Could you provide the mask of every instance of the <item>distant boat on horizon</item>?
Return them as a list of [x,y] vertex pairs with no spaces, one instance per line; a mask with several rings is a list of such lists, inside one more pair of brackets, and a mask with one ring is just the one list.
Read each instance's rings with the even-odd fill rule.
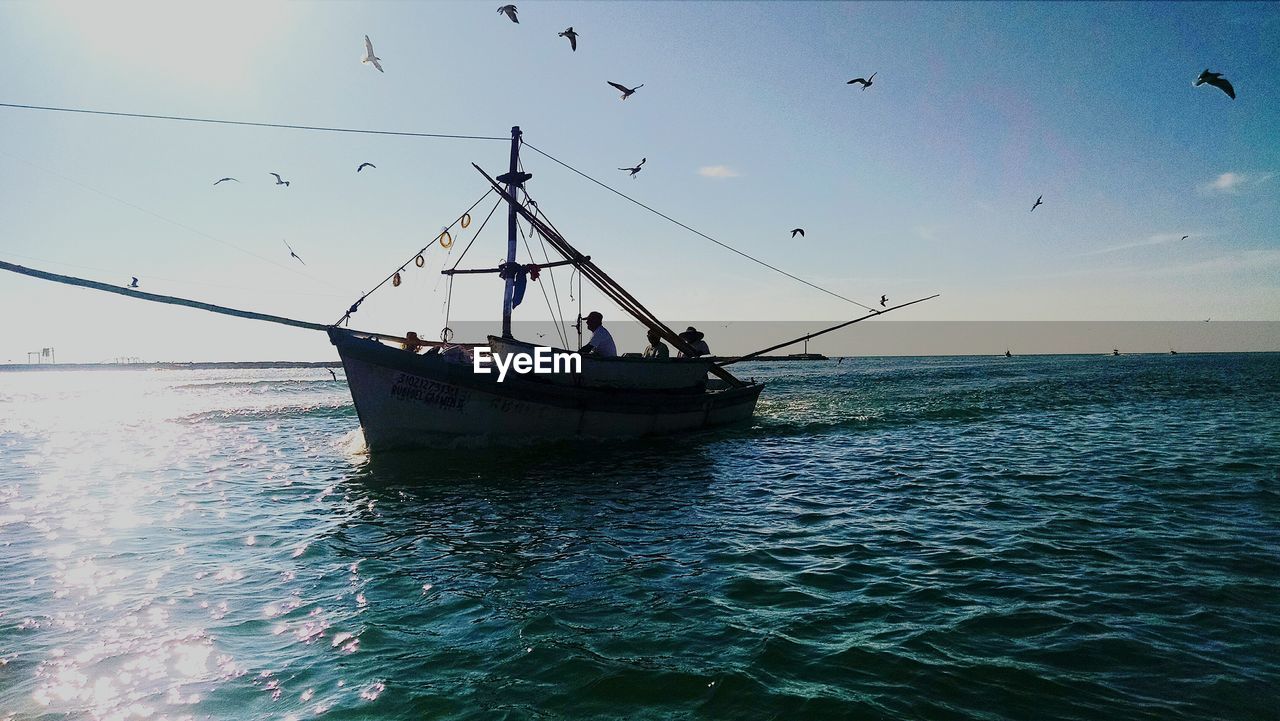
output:
[[1113,356],[1120,356],[1121,354],[1119,350],[1113,348],[1112,355]]

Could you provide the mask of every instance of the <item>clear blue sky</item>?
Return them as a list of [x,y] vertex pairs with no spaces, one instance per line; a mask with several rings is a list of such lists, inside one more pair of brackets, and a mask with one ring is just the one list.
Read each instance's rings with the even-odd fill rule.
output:
[[[410,131],[504,135],[517,123],[529,142],[727,243],[864,303],[942,292],[942,299],[896,314],[896,319],[1038,320],[1280,320],[1280,4],[1154,4],[520,3],[519,26],[494,12],[498,3],[93,4],[0,3],[0,102]],[[148,290],[328,323],[481,194],[485,186],[468,163],[504,170],[505,143],[343,135],[66,115],[0,108],[0,259],[121,284],[136,274]],[[727,253],[525,151],[531,191],[564,234],[665,318],[806,320],[852,318],[863,312]],[[54,345],[61,361],[93,361],[124,355],[155,359],[327,359],[334,354],[321,336],[63,287],[7,274],[0,276],[0,302],[6,310],[0,363]],[[400,286],[371,297],[353,326],[436,335],[444,296],[438,254]],[[454,318],[498,318],[499,281],[480,275],[455,284]],[[463,265],[494,265],[504,252],[500,227],[490,227]],[[1239,99],[1191,82],[1206,67],[1226,74]],[[542,321],[547,313],[535,286],[517,318]],[[383,60],[385,75],[359,62],[366,32]],[[606,80],[646,87],[623,103]],[[555,34],[571,24],[581,35],[576,54]],[[636,181],[614,168],[649,159]],[[878,72],[866,93],[845,81]],[[293,182],[288,189],[274,187],[271,170]],[[289,260],[286,238],[308,265]],[[211,187],[223,175],[243,181]],[[590,293],[587,304],[612,310]],[[379,168],[355,174],[364,160]]]

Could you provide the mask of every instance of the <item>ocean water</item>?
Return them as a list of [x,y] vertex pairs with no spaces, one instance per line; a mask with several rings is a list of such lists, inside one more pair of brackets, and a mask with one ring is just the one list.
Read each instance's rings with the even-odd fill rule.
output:
[[769,381],[753,425],[672,440],[365,456],[345,384],[321,370],[0,373],[0,720],[119,719],[1275,719],[1280,702],[1280,354],[853,359],[843,362],[742,365],[741,374]]

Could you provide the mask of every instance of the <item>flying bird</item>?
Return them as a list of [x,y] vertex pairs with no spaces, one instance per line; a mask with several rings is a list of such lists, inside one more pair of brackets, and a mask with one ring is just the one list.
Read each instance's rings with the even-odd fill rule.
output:
[[795,228],[790,231],[792,238],[796,237],[797,233],[800,237],[805,237],[805,231],[801,228]]
[[519,22],[517,15],[517,7],[512,4],[500,6],[497,11],[500,14],[504,14],[514,23],[518,24]]
[[639,88],[643,87],[643,84],[639,85],[634,88],[628,88],[620,84],[611,81],[607,81],[608,84],[618,90],[622,93],[621,99],[625,101],[629,97],[636,92]]
[[290,182],[282,179],[278,173],[270,172],[272,173],[268,173],[276,178],[276,185],[283,185],[287,187],[290,185]]
[[1185,240],[1189,238],[1189,235],[1183,235],[1180,240]]
[[1035,208],[1043,204],[1042,201],[1043,196],[1041,194],[1037,199],[1032,208],[1030,212],[1034,212]]
[[329,368],[330,369],[327,369],[330,373],[334,381],[337,381],[336,374],[333,369]]
[[137,277],[131,277],[131,282],[128,288],[139,288],[139,281]]
[[881,307],[885,307],[888,301],[887,296],[882,294],[880,301],[880,303]]
[[578,35],[574,30],[572,26],[569,26],[565,31],[558,33],[558,36],[568,38],[571,44],[571,49],[576,52],[577,40]]
[[240,182],[236,178],[230,177],[225,177],[215,181],[214,186],[223,182],[229,181]]
[[357,171],[358,173],[366,167],[372,168],[376,169],[376,167],[373,163],[364,162],[358,166]]
[[862,84],[862,90],[864,91],[873,84],[873,79],[877,73],[873,72],[868,78],[856,78],[847,82],[847,84]]
[[642,158],[642,161],[637,165],[633,167],[628,167],[618,168],[618,170],[623,171],[630,171],[630,177],[635,178],[647,160],[647,158]]
[[1223,78],[1221,73],[1214,73],[1206,69],[1200,75],[1194,83],[1197,87],[1204,84],[1208,84],[1218,88],[1232,99],[1237,98],[1232,84],[1227,79]]
[[282,240],[288,249],[291,257],[296,259],[305,266],[305,261],[304,261],[296,254],[292,248],[287,242],[282,239]]
[[363,64],[371,64],[380,72],[384,72],[380,62],[380,58],[376,57],[373,46],[367,34],[364,38],[365,48],[365,54],[362,60]]

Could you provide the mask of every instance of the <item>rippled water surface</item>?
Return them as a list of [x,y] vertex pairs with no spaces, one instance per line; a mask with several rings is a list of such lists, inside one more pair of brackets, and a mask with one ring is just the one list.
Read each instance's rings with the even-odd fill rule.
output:
[[1280,697],[1280,355],[1171,356],[882,359],[742,366],[742,374],[769,381],[753,426],[689,437],[621,444],[365,456],[345,384],[323,370],[0,373],[0,719],[525,719],[546,718],[1274,719]]

